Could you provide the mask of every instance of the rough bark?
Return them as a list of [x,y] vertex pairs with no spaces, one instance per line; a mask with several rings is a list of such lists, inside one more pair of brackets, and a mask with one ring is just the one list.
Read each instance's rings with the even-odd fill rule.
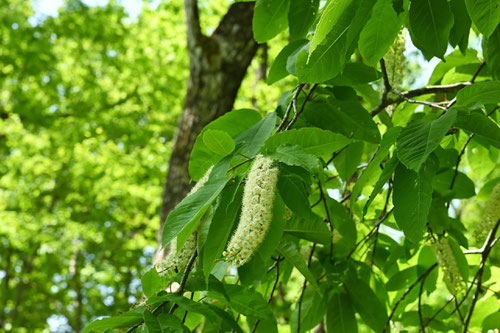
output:
[[[165,184],[160,215],[161,225],[156,239],[161,248],[161,237],[166,217],[173,208],[178,204],[191,188],[188,166],[190,154],[197,136],[205,125],[232,109],[235,98],[248,67],[257,50],[257,44],[254,40],[252,30],[253,3],[245,2],[232,4],[211,37],[203,35],[200,29],[197,4],[195,0],[185,0],[188,47],[188,51],[190,62],[190,73],[183,111],[179,120]],[[155,257],[155,262],[165,254],[160,250]]]

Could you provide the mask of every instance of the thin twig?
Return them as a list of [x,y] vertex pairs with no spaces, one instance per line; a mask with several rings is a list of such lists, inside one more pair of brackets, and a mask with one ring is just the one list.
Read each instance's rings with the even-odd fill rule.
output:
[[415,104],[419,104],[429,106],[433,108],[438,108],[442,110],[447,110],[447,107],[441,106],[439,103],[427,101],[415,100],[409,98],[404,94],[399,92],[395,90],[392,90],[391,92],[399,96],[405,101],[409,103]]
[[420,325],[420,329],[425,333],[425,329],[424,324],[422,310],[422,297],[425,280],[427,276],[423,278],[420,284],[419,294],[418,301],[418,313]]
[[[298,304],[298,308],[297,327],[297,333],[300,333],[300,329],[301,325],[300,321],[301,319],[301,315],[302,305],[303,299],[307,285],[307,279],[305,279],[303,285],[301,293]],[[308,260],[308,267],[310,266],[315,249],[317,243],[313,243]]]
[[382,333],[386,332],[391,320],[400,304],[413,289],[416,286],[424,279],[425,279],[427,275],[431,273],[434,268],[437,267],[437,263],[435,263],[426,270],[415,282],[406,289],[404,293],[394,305],[390,314],[384,326]]
[[[279,256],[275,262],[276,266],[276,271],[275,280],[270,294],[268,300],[268,304],[270,304],[272,300],[273,296],[279,281],[280,272],[279,267],[279,263],[281,260]],[[260,319],[258,319],[255,323],[251,332],[251,333],[255,333],[260,322]]]
[[[177,294],[182,295],[184,292],[186,283],[190,272],[193,267],[195,261],[197,256],[197,250],[195,250],[188,263],[183,274],[179,288],[176,293]],[[141,320],[141,322],[129,328],[125,333],[129,333],[133,332],[140,326],[145,322]],[[157,306],[151,313],[156,314],[162,307],[168,303],[168,301],[166,301]],[[173,313],[178,306],[175,302],[169,312],[171,314]]]
[[286,129],[287,130],[291,129],[291,128],[295,123],[298,118],[299,115],[303,113],[306,104],[310,99],[313,93],[318,86],[318,84],[314,84],[312,88],[311,88],[302,105],[299,111],[294,114],[294,116],[287,126]]
[[[184,273],[181,280],[178,291],[176,293],[181,296],[184,292],[188,277],[197,257],[197,251],[196,249],[190,258],[188,263],[184,271]],[[169,312],[169,314],[173,314],[178,305],[177,303],[174,303],[171,308]]]
[[465,321],[464,328],[464,333],[466,333],[471,319],[477,302],[479,298],[479,293],[480,295],[482,285],[482,281],[485,265],[489,255],[494,245],[495,236],[500,224],[500,218],[490,232],[486,240],[486,246],[484,251],[482,255],[480,266],[477,274],[478,278],[477,279],[477,286],[470,308],[468,315]]
[[281,131],[284,127],[287,121],[289,116],[292,109],[296,110],[296,105],[298,96],[304,85],[305,84],[301,84],[299,85],[298,85],[286,110],[282,120],[279,125],[275,133],[277,133]]
[[354,248],[348,253],[347,258],[348,259],[349,259],[359,246],[363,244],[369,240],[372,236],[376,230],[392,213],[394,209],[394,207],[393,207],[377,222],[369,232],[368,234],[364,236],[361,240],[357,242]]
[[[465,143],[461,151],[458,156],[457,161],[455,165],[455,168],[451,183],[449,189],[452,190],[454,186],[456,179],[458,175],[459,169],[459,165],[465,152],[466,148],[474,136],[474,133],[471,133],[467,141]],[[448,201],[447,204],[447,208],[449,208],[451,201]]]
[[465,87],[472,84],[469,82],[458,82],[460,83],[449,84],[451,85],[429,86],[420,88],[404,92],[400,92],[396,93],[396,89],[392,89],[392,92],[398,96],[395,99],[394,97],[390,98],[387,93],[385,100],[384,95],[379,105],[374,109],[370,113],[372,117],[376,116],[378,114],[388,106],[395,104],[399,104],[405,101],[405,99],[411,99],[419,96],[436,93],[445,93],[456,92]]

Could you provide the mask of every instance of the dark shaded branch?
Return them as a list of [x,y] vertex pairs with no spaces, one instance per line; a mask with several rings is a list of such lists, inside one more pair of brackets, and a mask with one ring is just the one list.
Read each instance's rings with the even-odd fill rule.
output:
[[186,21],[186,28],[188,49],[190,57],[194,56],[196,48],[198,47],[203,36],[201,30],[199,19],[199,14],[197,0],[184,0],[185,15]]
[[420,329],[424,331],[425,333],[425,328],[423,319],[422,308],[422,297],[425,280],[427,276],[423,278],[420,284],[419,294],[418,299],[418,312],[420,327]]
[[[300,297],[298,304],[298,308],[297,327],[297,333],[300,333],[301,321],[301,314],[303,299],[307,285],[307,279],[305,279],[303,285]],[[315,249],[317,243],[313,243],[308,260],[308,267],[310,267],[310,266]]]
[[[185,269],[180,283],[179,288],[175,293],[179,295],[183,295],[188,277],[193,267],[196,260],[198,253],[196,249],[193,254],[190,258],[188,263]],[[133,332],[140,326],[145,322],[141,320],[141,322],[129,328],[125,333],[129,333]],[[154,314],[158,313],[168,302],[167,300],[156,307],[152,312]],[[175,302],[170,309],[169,314],[173,314],[173,313],[177,308],[178,306]]]
[[383,330],[382,333],[386,332],[391,320],[400,304],[414,288],[430,274],[435,267],[437,267],[437,263],[435,263],[426,270],[414,283],[407,288],[402,296],[398,300],[394,305],[390,314],[386,322]]
[[[276,268],[276,273],[274,283],[270,294],[268,300],[268,304],[270,304],[272,300],[273,296],[279,281],[280,272],[279,268],[279,264],[281,260],[279,256],[275,261],[275,265],[271,266]],[[258,319],[255,323],[252,329],[251,333],[255,333],[260,322],[260,319]]]
[[496,242],[495,241],[495,236],[500,224],[500,218],[490,232],[485,242],[486,246],[484,251],[482,255],[480,266],[477,275],[477,286],[467,317],[465,321],[464,328],[463,332],[466,333],[475,308],[475,306],[479,298],[481,292],[483,275],[486,262],[491,251]]
[[298,85],[286,110],[282,120],[278,126],[276,133],[280,132],[284,127],[289,117],[290,113],[293,107],[294,112],[294,115],[297,115],[297,111],[296,107],[298,95],[299,95],[304,85],[305,84],[301,84],[299,85]]
[[[389,105],[398,104],[414,97],[430,94],[441,93],[447,93],[456,92],[465,87],[472,84],[469,82],[461,82],[453,84],[448,85],[432,86],[424,87],[404,92],[398,92],[392,88],[391,92],[397,95],[397,97],[392,97],[383,98],[380,104],[376,108],[371,111],[371,116],[373,117],[377,115]],[[413,102],[417,102],[421,104],[426,101],[412,101]],[[430,105],[435,108],[437,104],[432,103],[434,104]],[[442,108],[441,106],[438,107]]]
[[381,224],[391,215],[395,207],[392,207],[373,227],[369,232],[368,234],[364,236],[361,240],[357,242],[355,246],[348,254],[346,258],[347,259],[349,259],[359,246],[368,241],[372,236],[378,229]]
[[314,84],[312,88],[311,88],[299,111],[294,114],[294,116],[286,128],[286,130],[289,130],[293,126],[300,115],[301,114],[302,114],[308,101],[311,99],[312,95],[318,86],[318,84]]

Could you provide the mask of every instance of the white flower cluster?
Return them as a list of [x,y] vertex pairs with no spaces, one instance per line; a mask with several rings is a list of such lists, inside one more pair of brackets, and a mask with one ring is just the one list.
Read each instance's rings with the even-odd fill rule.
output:
[[[170,250],[168,254],[165,259],[161,261],[156,265],[158,271],[162,274],[167,274],[173,271],[179,272],[183,270],[186,266],[189,260],[196,248],[197,233],[194,231],[186,241],[180,251],[177,251],[177,237],[172,240],[170,244]],[[213,166],[211,166],[200,180],[196,184],[191,190],[188,194],[188,196],[194,193],[206,183],[208,179],[213,168]]]
[[442,237],[441,239],[432,244],[438,264],[442,268],[444,275],[444,279],[446,284],[452,293],[455,295],[463,294],[466,290],[466,286],[464,281],[461,275],[454,255],[450,245],[448,239]]
[[273,215],[273,204],[278,176],[278,169],[273,166],[273,159],[258,154],[250,169],[245,186],[242,202],[242,210],[238,226],[226,250],[223,254],[226,261],[234,263],[236,266],[240,266],[248,262],[254,252],[263,241],[269,228]]
[[487,203],[484,214],[480,222],[477,226],[474,233],[476,237],[476,239],[480,241],[484,239],[500,218],[500,183],[498,183],[493,190]]
[[170,244],[170,251],[166,258],[158,264],[158,269],[160,270],[160,274],[167,274],[173,271],[178,272],[184,270],[195,250],[196,249],[197,233],[193,232],[186,241],[182,247],[181,250],[177,251],[177,237],[172,240]]
[[203,176],[195,185],[190,191],[187,196],[188,196],[194,193],[206,183],[210,175],[213,168],[213,164],[206,172]]
[[405,58],[404,54],[405,48],[405,39],[406,33],[403,29],[399,34],[394,42],[384,57],[385,62],[388,76],[390,82],[393,88],[400,88],[403,81],[404,73],[404,67]]

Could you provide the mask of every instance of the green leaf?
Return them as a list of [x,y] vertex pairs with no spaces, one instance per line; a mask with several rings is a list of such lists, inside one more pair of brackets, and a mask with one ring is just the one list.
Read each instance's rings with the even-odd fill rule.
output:
[[345,284],[355,308],[365,323],[375,332],[382,332],[383,329],[387,320],[386,307],[377,297],[368,284],[359,279],[346,279]]
[[495,30],[491,36],[487,39],[483,41],[483,53],[485,56],[485,60],[488,67],[494,79],[499,80],[500,78],[500,24]]
[[430,60],[434,56],[443,58],[447,48],[449,35],[453,25],[454,19],[447,0],[412,0],[410,4],[409,13],[409,28],[412,41],[414,45],[422,51],[426,59]]
[[413,266],[408,268],[401,271],[397,272],[393,275],[389,279],[386,284],[386,290],[389,291],[395,291],[404,289],[408,284],[409,281],[413,281],[416,277],[417,267]]
[[117,317],[108,318],[104,318],[96,320],[89,324],[83,331],[83,333],[98,332],[104,332],[108,330],[123,327],[130,327],[143,321],[143,312],[145,311],[145,307],[138,307],[121,315]]
[[356,63],[347,63],[344,68],[341,74],[326,82],[326,84],[330,85],[341,86],[356,86],[372,82],[377,80],[381,78],[381,72],[372,67],[366,65],[362,63],[354,62]]
[[246,155],[252,158],[258,152],[264,143],[270,136],[275,128],[276,122],[276,113],[272,112],[267,115],[260,121],[256,124],[235,137],[236,146],[236,150],[241,150],[240,154]]
[[389,161],[385,163],[384,168],[371,193],[368,200],[365,205],[363,211],[363,216],[366,215],[368,209],[371,204],[375,198],[382,190],[384,185],[388,182],[399,163],[399,161],[394,154]]
[[350,144],[343,150],[338,154],[334,161],[334,165],[339,175],[342,180],[347,181],[355,172],[361,160],[363,154],[364,146],[364,142],[355,142]]
[[162,290],[166,287],[167,281],[159,275],[155,268],[153,267],[143,275],[141,279],[142,287],[144,293],[148,298],[156,294]]
[[395,169],[393,192],[394,214],[396,221],[398,225],[404,233],[406,238],[415,243],[419,242],[423,235],[432,199],[432,179],[438,166],[437,161],[433,158],[429,158],[418,173],[406,168],[401,164]]
[[500,12],[499,8],[500,2],[499,0],[466,0],[466,6],[472,20],[480,32],[487,38],[491,35],[497,26],[500,22]]
[[[333,1],[326,5],[332,8],[328,15],[326,10],[322,17],[325,17],[324,23],[324,27],[319,28],[319,24],[312,42],[319,39],[325,30],[326,36],[320,44],[311,46],[309,54],[304,50],[297,56],[296,67],[297,74],[300,82],[322,82],[332,78],[339,74],[354,50],[357,39],[361,30],[369,16],[375,0],[365,0],[357,1],[350,0],[346,1]],[[336,6],[340,4],[343,6]]]
[[300,40],[295,40],[290,43],[282,49],[275,59],[269,71],[267,79],[267,83],[272,84],[286,77],[290,74],[287,69],[287,65],[289,57],[295,52],[301,48],[309,42],[305,39],[298,39]]
[[202,302],[196,302],[185,297],[177,294],[165,294],[165,298],[172,302],[177,304],[181,308],[187,311],[201,314],[208,320],[216,320],[217,314],[206,304]]
[[333,252],[336,257],[344,257],[355,247],[357,235],[356,227],[355,223],[344,206],[335,200],[328,197],[327,200],[327,205],[333,225],[334,232],[333,241]]
[[252,289],[247,288],[237,285],[223,285],[229,297],[229,306],[235,311],[249,317],[275,322],[275,319],[270,307],[264,299],[261,294]]
[[[318,296],[314,290],[310,289],[306,289],[303,296],[302,300],[300,324],[300,332],[309,332],[322,320],[326,310],[326,305],[323,299],[318,299]],[[298,306],[295,306],[294,310],[292,314],[291,327],[291,332],[297,332]]]
[[427,158],[437,147],[448,131],[455,120],[457,112],[454,108],[446,112],[443,116],[435,120],[426,122],[422,121],[414,121],[408,124],[401,132],[397,140],[396,145],[397,154],[400,161],[408,168],[417,172]]
[[489,332],[490,330],[493,331],[499,327],[500,327],[500,312],[494,312],[489,315],[483,320],[482,324],[482,328],[483,332]]
[[257,111],[250,109],[239,109],[227,113],[207,125],[197,138],[193,147],[189,163],[189,172],[192,179],[196,181],[200,179],[210,167],[219,161],[223,156],[214,154],[205,144],[203,139],[205,131],[210,130],[218,130],[226,132],[233,138],[240,133],[259,122],[262,118]]
[[298,166],[302,167],[307,170],[313,174],[318,174],[320,169],[320,162],[318,158],[314,155],[306,152],[302,146],[296,145],[282,145],[277,148],[276,152],[270,155],[274,160],[293,166]]
[[279,176],[277,186],[278,190],[286,205],[297,215],[307,219],[315,219],[316,215],[311,210],[308,198],[308,192],[306,188],[306,185],[301,177],[291,173],[287,173],[284,169]]
[[315,290],[321,295],[321,291],[318,284],[317,285],[316,279],[309,269],[305,261],[294,243],[287,238],[283,238],[278,247],[278,250],[282,256],[291,263],[306,279]]
[[242,329],[231,315],[222,309],[214,305],[208,304],[209,308],[213,311],[221,318],[223,323],[225,323],[236,332],[243,333]]
[[354,16],[355,10],[355,0],[333,0],[327,4],[322,14],[315,31],[312,41],[311,42],[310,51],[311,55],[315,50],[325,39],[329,35],[333,32],[335,37],[337,37],[332,39],[338,39],[346,31],[349,26],[348,18]]
[[462,172],[458,172],[454,182],[453,190],[450,190],[450,186],[455,172],[454,170],[449,169],[435,175],[432,184],[434,188],[440,192],[443,196],[448,197],[452,197],[458,199],[464,199],[469,198],[475,195],[475,186],[472,180],[463,173]]
[[467,50],[468,41],[469,37],[469,33],[471,25],[471,20],[467,11],[466,5],[464,0],[450,0],[449,5],[454,17],[454,24],[450,33],[450,44],[455,47],[457,44],[464,55]]
[[195,192],[189,195],[182,200],[169,215],[166,220],[162,238],[162,245],[165,246],[175,237],[185,230],[183,237],[178,237],[178,246],[182,246],[184,242],[189,236],[196,224],[208,208],[217,197],[229,180],[225,175],[229,162],[229,157],[215,165],[207,182]]
[[331,237],[331,233],[326,224],[318,215],[315,219],[309,218],[303,218],[296,216],[291,219],[292,220],[286,222],[284,232],[292,235],[296,237],[310,241],[327,245],[330,243]]
[[203,141],[207,147],[213,152],[222,156],[225,156],[229,154],[234,150],[235,146],[234,140],[226,131],[208,129],[203,133]]
[[147,309],[143,312],[143,316],[145,324],[149,331],[149,333],[163,333],[164,331],[161,326],[160,323],[156,317]]
[[495,147],[500,149],[500,129],[498,125],[487,117],[482,111],[478,110],[458,110],[457,117],[454,125],[459,128],[464,129],[473,133],[479,137]]
[[257,42],[262,43],[271,39],[287,27],[287,17],[289,5],[289,0],[257,0],[254,8],[253,27],[254,37]]
[[229,186],[221,192],[219,203],[216,209],[210,225],[207,237],[210,241],[205,243],[202,254],[203,270],[207,280],[212,270],[216,264],[216,260],[220,258],[224,250],[230,235],[232,229],[237,219],[240,209],[243,191],[243,187],[238,185],[240,182],[234,182],[233,186]]
[[266,155],[271,155],[281,146],[285,144],[301,146],[305,152],[321,157],[330,157],[333,152],[339,150],[348,144],[353,141],[342,135],[333,133],[329,131],[310,127],[312,128],[303,128],[295,130],[280,132],[270,137],[265,143],[262,150]]
[[159,322],[162,329],[166,332],[170,333],[179,332],[183,332],[183,325],[180,319],[173,315],[166,313],[160,313],[157,318],[158,322]]
[[449,54],[445,57],[446,62],[441,62],[435,67],[431,76],[429,80],[428,84],[437,84],[448,71],[454,67],[470,64],[477,64],[478,67],[480,63],[477,55],[477,51],[469,48],[464,56],[460,51],[457,50]]
[[357,333],[358,331],[356,318],[352,303],[348,295],[344,293],[340,292],[336,292],[330,297],[327,308],[326,323],[326,333]]
[[381,173],[380,164],[384,160],[386,159],[389,153],[389,150],[396,141],[396,139],[399,135],[402,129],[401,127],[393,127],[387,131],[384,135],[380,144],[380,146],[375,155],[356,182],[352,191],[351,198],[356,199],[360,195],[363,188],[367,186],[375,183]]
[[500,103],[500,81],[485,81],[483,82],[478,82],[464,88],[458,92],[457,97],[457,106],[467,106],[477,104],[495,104]]
[[380,143],[380,134],[377,126],[367,110],[363,108],[359,102],[350,100],[342,101],[329,99],[327,103],[312,103],[304,114],[308,122],[313,125],[323,129],[342,134],[347,137],[360,140],[376,143]]
[[393,0],[378,0],[373,9],[372,15],[360,34],[359,43],[359,48],[360,52],[363,57],[363,61],[371,66],[376,66],[377,62],[384,56],[398,34],[401,26],[401,22],[393,7]]
[[293,40],[301,39],[306,37],[310,27],[313,23],[315,19],[318,12],[319,6],[319,0],[291,0],[290,7],[288,15],[288,22],[290,34],[290,38]]

